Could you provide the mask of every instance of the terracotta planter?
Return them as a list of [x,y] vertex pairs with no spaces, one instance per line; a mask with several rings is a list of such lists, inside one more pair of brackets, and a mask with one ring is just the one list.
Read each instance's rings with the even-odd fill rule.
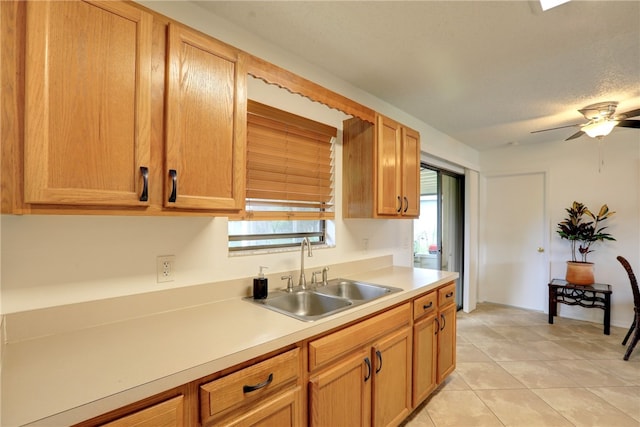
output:
[[577,262],[567,261],[566,280],[568,282],[575,285],[590,285],[594,284],[594,275],[593,270],[594,264],[589,262]]

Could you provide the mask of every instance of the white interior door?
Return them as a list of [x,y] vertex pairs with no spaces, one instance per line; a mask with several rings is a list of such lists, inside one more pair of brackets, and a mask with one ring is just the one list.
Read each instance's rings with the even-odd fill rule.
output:
[[548,235],[545,217],[545,173],[530,173],[528,174],[489,176],[485,178],[485,193],[483,214],[481,220],[481,251],[479,296],[480,300],[530,309],[544,311],[547,296],[548,272],[549,268],[545,249]]

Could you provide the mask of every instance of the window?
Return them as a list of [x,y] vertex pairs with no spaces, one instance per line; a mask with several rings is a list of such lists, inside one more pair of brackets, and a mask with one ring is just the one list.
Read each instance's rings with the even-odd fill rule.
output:
[[229,251],[297,246],[304,237],[308,237],[312,243],[321,244],[327,241],[327,220],[334,219],[333,188],[333,150],[337,129],[278,109],[249,100],[248,104],[247,125],[247,155],[246,208],[239,216],[229,221]]

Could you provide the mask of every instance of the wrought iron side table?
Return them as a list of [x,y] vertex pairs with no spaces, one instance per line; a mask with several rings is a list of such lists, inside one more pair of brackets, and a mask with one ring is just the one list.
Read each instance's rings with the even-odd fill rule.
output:
[[589,286],[575,285],[568,282],[566,280],[554,278],[548,285],[549,291],[549,314],[548,323],[553,325],[553,317],[557,315],[557,303],[569,305],[577,305],[587,308],[599,308],[604,310],[604,334],[610,335],[610,306],[612,290],[610,285],[606,284],[594,284]]

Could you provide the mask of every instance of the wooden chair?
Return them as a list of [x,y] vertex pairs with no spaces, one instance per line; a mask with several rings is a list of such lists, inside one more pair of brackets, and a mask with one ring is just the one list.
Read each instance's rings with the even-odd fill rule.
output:
[[628,261],[623,256],[618,256],[617,259],[622,265],[628,274],[632,289],[634,301],[634,319],[629,330],[626,335],[621,345],[626,345],[628,340],[635,328],[635,332],[624,356],[624,360],[628,360],[637,343],[640,339],[640,293],[636,277]]

